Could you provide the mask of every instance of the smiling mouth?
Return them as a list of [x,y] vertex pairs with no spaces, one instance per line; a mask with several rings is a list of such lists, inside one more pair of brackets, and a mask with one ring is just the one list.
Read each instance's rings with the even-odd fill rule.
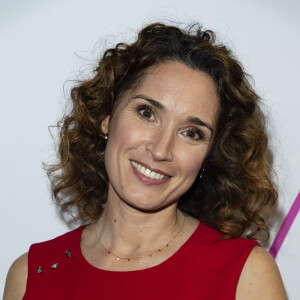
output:
[[139,172],[143,175],[149,178],[158,180],[165,179],[169,178],[171,176],[167,176],[154,171],[152,171],[144,166],[134,161],[130,160],[130,162],[137,170]]

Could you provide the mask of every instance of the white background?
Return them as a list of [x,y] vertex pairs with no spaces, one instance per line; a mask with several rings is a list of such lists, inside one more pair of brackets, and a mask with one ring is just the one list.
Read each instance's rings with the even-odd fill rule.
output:
[[[274,216],[275,225],[272,231],[272,242],[284,217],[300,189],[300,138],[299,134],[300,124],[299,77],[300,61],[300,2],[296,0],[285,1],[273,0],[236,1],[232,0],[207,1],[197,0],[172,1],[156,0],[147,1],[51,0],[1,0],[0,5],[0,179],[0,225],[1,235],[0,278],[0,294],[2,294],[7,271],[12,262],[29,248],[32,243],[46,240],[70,230],[61,220],[57,211],[51,201],[48,180],[42,168],[42,162],[51,162],[55,158],[53,141],[48,130],[48,125],[54,125],[64,111],[68,90],[71,85],[70,81],[89,74],[103,48],[121,41],[132,41],[137,30],[148,22],[170,20],[186,23],[198,21],[206,28],[216,31],[221,40],[232,48],[243,64],[247,72],[253,76],[255,88],[265,101],[265,109],[269,116],[269,128],[274,164],[278,177],[280,195],[278,212]],[[280,268],[289,299],[300,299],[299,283],[300,253],[300,219],[298,215],[276,259]]]

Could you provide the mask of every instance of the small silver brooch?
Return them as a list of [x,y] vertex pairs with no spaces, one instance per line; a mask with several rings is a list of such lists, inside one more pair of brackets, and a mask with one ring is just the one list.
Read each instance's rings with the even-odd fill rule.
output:
[[57,263],[55,263],[51,265],[52,270],[53,269],[57,269],[59,264]]

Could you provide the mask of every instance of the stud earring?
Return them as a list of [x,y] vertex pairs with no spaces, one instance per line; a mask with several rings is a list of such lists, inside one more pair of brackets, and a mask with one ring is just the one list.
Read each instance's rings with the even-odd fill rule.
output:
[[106,140],[108,140],[108,134],[106,132],[104,138]]
[[200,171],[200,173],[199,178],[202,179],[203,178],[203,174],[205,169],[203,167]]

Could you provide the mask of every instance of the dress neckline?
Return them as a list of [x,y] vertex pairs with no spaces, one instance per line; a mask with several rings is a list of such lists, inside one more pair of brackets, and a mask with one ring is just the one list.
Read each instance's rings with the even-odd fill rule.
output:
[[78,228],[78,234],[76,240],[76,246],[78,255],[80,262],[80,264],[90,271],[98,273],[104,272],[107,274],[136,274],[139,272],[149,272],[158,271],[165,267],[177,261],[177,260],[192,243],[193,245],[193,241],[198,235],[198,233],[205,224],[201,221],[191,235],[181,247],[171,256],[159,264],[149,268],[136,270],[126,271],[119,271],[107,270],[95,267],[87,261],[82,252],[81,247],[81,240],[82,232],[85,226],[84,224]]

